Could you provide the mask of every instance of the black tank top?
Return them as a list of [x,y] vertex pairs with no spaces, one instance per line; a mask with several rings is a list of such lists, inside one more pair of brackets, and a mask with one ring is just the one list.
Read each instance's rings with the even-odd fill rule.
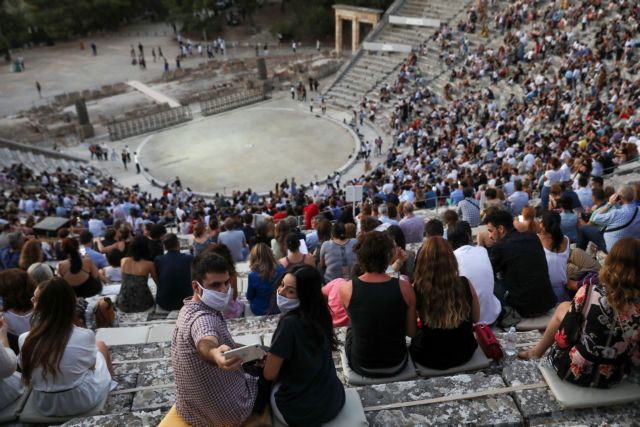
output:
[[363,282],[357,277],[353,279],[352,294],[347,311],[350,319],[349,344],[347,352],[351,368],[355,371],[363,375],[362,369],[378,369],[391,368],[400,365],[406,360],[407,353],[406,340],[407,305],[402,295],[398,278],[391,278],[388,282],[376,283]]
[[471,285],[466,277],[461,276],[459,286],[463,286],[465,296],[470,308],[468,317],[460,323],[457,327],[450,329],[430,328],[427,321],[413,339],[410,348],[412,359],[417,363],[428,368],[444,370],[465,364],[471,359],[477,347],[477,343],[473,331],[473,325],[471,317],[472,297],[470,287]]

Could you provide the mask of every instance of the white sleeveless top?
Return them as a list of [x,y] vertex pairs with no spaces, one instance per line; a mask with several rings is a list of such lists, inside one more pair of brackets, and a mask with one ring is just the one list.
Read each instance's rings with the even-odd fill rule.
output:
[[566,249],[562,252],[554,252],[544,248],[546,258],[548,266],[550,281],[554,290],[558,288],[563,288],[567,282],[567,264],[570,253],[570,245],[568,236],[564,236],[566,244]]

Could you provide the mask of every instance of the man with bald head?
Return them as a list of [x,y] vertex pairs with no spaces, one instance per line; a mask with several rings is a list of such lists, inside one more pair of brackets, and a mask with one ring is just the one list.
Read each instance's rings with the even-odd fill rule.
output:
[[420,243],[423,241],[424,225],[424,220],[420,217],[413,214],[413,205],[406,201],[403,205],[403,210],[404,218],[398,223],[403,232],[407,244],[412,243]]
[[618,240],[627,237],[640,238],[640,207],[636,206],[635,199],[635,189],[630,185],[623,185],[618,191],[611,196],[607,204],[597,213],[591,218],[591,222],[598,226],[605,227],[602,231],[607,251],[611,249]]

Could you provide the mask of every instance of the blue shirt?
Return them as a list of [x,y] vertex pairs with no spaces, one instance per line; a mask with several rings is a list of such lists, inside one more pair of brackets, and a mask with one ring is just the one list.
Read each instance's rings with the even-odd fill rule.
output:
[[91,248],[85,246],[85,249],[87,254],[90,258],[94,265],[99,269],[101,269],[109,265],[104,254],[101,253],[96,251]]
[[0,252],[0,260],[3,269],[17,268],[18,266],[21,251],[13,251],[9,246]]
[[285,269],[282,265],[277,264],[275,277],[268,281],[263,280],[258,272],[250,272],[248,276],[248,286],[246,296],[249,301],[252,312],[256,315],[275,314],[279,313],[279,309],[277,307],[273,298],[273,295],[276,290],[277,283],[281,278],[284,275]]
[[[605,213],[598,212],[591,217],[591,222],[597,225],[605,226],[603,233],[604,239],[609,252],[614,244],[621,238],[629,237],[640,238],[640,209],[633,203],[629,204],[624,204],[618,208],[611,208]],[[625,225],[630,224],[625,227],[616,231],[608,231]],[[635,217],[631,223],[629,223],[635,212]]]
[[456,205],[465,198],[462,190],[460,189],[456,189],[450,194],[450,198],[452,202],[452,204]]
[[523,207],[524,207],[528,204],[529,198],[528,193],[521,191],[515,191],[508,199],[511,205],[511,211],[513,215],[520,215],[522,211]]

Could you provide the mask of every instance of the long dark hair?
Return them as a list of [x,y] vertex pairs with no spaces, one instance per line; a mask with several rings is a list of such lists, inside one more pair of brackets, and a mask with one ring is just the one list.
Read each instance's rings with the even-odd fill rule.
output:
[[79,273],[83,266],[83,262],[79,252],[79,244],[77,240],[72,238],[63,238],[61,245],[62,250],[66,255],[70,262],[70,271],[73,275]]
[[57,277],[41,283],[36,289],[39,293],[37,302],[35,306],[31,321],[31,329],[21,350],[22,368],[22,379],[24,384],[31,385],[33,371],[38,367],[42,367],[42,377],[46,382],[47,375],[52,375],[54,382],[59,372],[59,365],[73,330],[73,322],[75,315],[76,296],[72,287],[63,278]]
[[557,212],[549,211],[545,211],[542,215],[542,223],[546,232],[551,236],[552,240],[552,251],[557,252],[559,251],[561,247],[564,240],[564,236],[561,229],[561,220],[560,216]]
[[300,307],[288,313],[282,318],[294,313],[297,313],[303,321],[305,329],[314,342],[320,347],[326,338],[332,351],[338,350],[338,342],[333,330],[332,319],[330,310],[321,290],[323,282],[322,276],[316,268],[306,265],[302,266],[296,267],[289,273],[295,277],[298,297],[300,301]]

